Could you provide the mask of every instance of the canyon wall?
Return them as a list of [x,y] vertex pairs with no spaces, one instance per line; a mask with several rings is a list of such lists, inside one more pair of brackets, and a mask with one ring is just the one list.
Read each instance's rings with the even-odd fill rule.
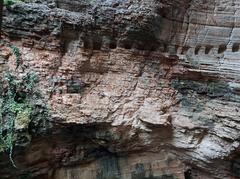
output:
[[[50,0],[46,1],[30,0],[5,7],[3,22],[3,43],[1,44],[0,73],[3,79],[6,71],[18,77],[34,72],[39,78],[38,85],[44,104],[49,110],[48,128],[41,130],[34,130],[30,128],[44,128],[43,124],[26,126],[31,136],[31,141],[24,145],[20,142],[15,145],[12,156],[17,168],[13,167],[7,154],[1,154],[0,163],[0,178],[99,179],[206,179],[218,178],[231,179],[240,178],[240,48],[240,14],[240,2],[232,0],[85,0]],[[11,47],[18,47],[21,56],[19,60]],[[15,123],[15,127],[21,133],[22,128]]]

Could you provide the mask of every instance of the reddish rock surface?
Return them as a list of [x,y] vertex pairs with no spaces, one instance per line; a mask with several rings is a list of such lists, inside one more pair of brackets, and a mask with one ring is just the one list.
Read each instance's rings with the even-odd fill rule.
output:
[[7,162],[7,156],[0,157],[0,178],[15,178],[20,177],[66,179],[80,178],[85,179],[155,179],[171,178],[188,179],[207,179],[217,178],[232,179],[240,177],[240,152],[239,148],[240,136],[240,64],[239,12],[240,3],[226,0],[210,1],[179,1],[131,0],[75,1],[58,0],[43,3],[39,1],[19,3],[5,9],[3,29],[5,39],[19,48],[22,55],[21,68],[16,69],[16,58],[6,46],[1,46],[0,73],[8,71],[20,76],[28,72],[34,72],[40,77],[39,87],[51,112],[51,122],[53,126],[48,134],[34,137],[29,145],[23,149],[16,148],[13,156],[19,169],[14,169]]

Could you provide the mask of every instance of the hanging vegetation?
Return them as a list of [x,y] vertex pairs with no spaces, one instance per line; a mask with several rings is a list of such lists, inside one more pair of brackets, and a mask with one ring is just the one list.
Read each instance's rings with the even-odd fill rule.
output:
[[[0,87],[0,152],[7,152],[12,163],[15,168],[17,166],[14,164],[13,155],[13,151],[14,145],[18,145],[22,146],[28,144],[31,140],[32,135],[44,132],[39,130],[45,130],[47,125],[46,124],[49,115],[48,110],[42,96],[37,87],[38,80],[38,76],[33,72],[23,73],[21,77],[20,75],[17,76],[12,73],[14,72],[6,72],[3,76]],[[21,65],[20,61],[21,57],[21,54],[19,50],[16,46],[11,45],[12,52],[15,56],[16,60],[16,69]]]

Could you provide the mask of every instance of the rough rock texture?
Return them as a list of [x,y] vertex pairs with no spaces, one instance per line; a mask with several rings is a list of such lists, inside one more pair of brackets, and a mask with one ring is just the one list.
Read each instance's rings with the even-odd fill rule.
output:
[[16,74],[33,71],[38,74],[43,95],[51,110],[53,127],[49,133],[43,136],[36,136],[28,147],[21,149],[16,148],[14,156],[18,169],[14,169],[7,163],[7,155],[0,159],[0,178],[15,178],[20,177],[66,179],[78,178],[85,179],[161,179],[169,178],[192,179],[222,178],[227,179],[240,178],[240,122],[240,48],[240,23],[240,5],[239,1],[221,0],[210,1],[202,0],[147,0],[104,0],[98,1],[68,0],[57,0],[55,1],[32,1],[16,4],[5,9],[3,29],[6,38],[20,49],[22,56],[22,68],[16,69],[16,59],[7,47],[1,47],[2,60],[0,64],[0,69],[2,73],[8,70]]

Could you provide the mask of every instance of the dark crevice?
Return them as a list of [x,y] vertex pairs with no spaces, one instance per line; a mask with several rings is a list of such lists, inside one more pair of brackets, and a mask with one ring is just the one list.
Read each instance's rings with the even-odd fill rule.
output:
[[143,43],[139,43],[137,44],[136,45],[136,49],[139,50],[145,50],[144,44]]
[[192,179],[192,173],[190,169],[189,169],[185,171],[184,174],[185,179]]
[[219,46],[218,50],[218,54],[220,54],[224,52],[225,50],[226,52],[227,46],[224,44],[223,44]]
[[158,47],[157,45],[153,45],[150,47],[150,51],[156,51]]
[[26,98],[26,95],[28,95],[24,92],[17,92],[14,98],[14,101],[18,103],[23,103]]
[[85,40],[84,43],[84,48],[86,49],[90,49],[92,45],[90,42],[91,41]]
[[189,49],[189,47],[185,46],[182,48],[182,50],[181,54],[184,55],[186,54]]
[[209,45],[205,47],[205,54],[209,54],[210,52],[213,47],[214,46]]
[[127,49],[131,49],[133,44],[131,43],[133,42],[129,41],[126,40],[122,42],[118,45],[121,47]]
[[195,50],[194,54],[195,52],[195,55],[198,55],[200,50],[201,46],[196,46]]
[[116,41],[111,41],[109,45],[109,48],[112,49],[116,49],[117,48],[117,44]]
[[163,44],[163,52],[168,52],[168,48],[167,44]]
[[102,43],[101,39],[100,41],[95,41],[93,44],[93,50],[101,50]]
[[232,48],[232,52],[238,52],[239,50],[239,48],[240,44],[238,43],[234,43]]

